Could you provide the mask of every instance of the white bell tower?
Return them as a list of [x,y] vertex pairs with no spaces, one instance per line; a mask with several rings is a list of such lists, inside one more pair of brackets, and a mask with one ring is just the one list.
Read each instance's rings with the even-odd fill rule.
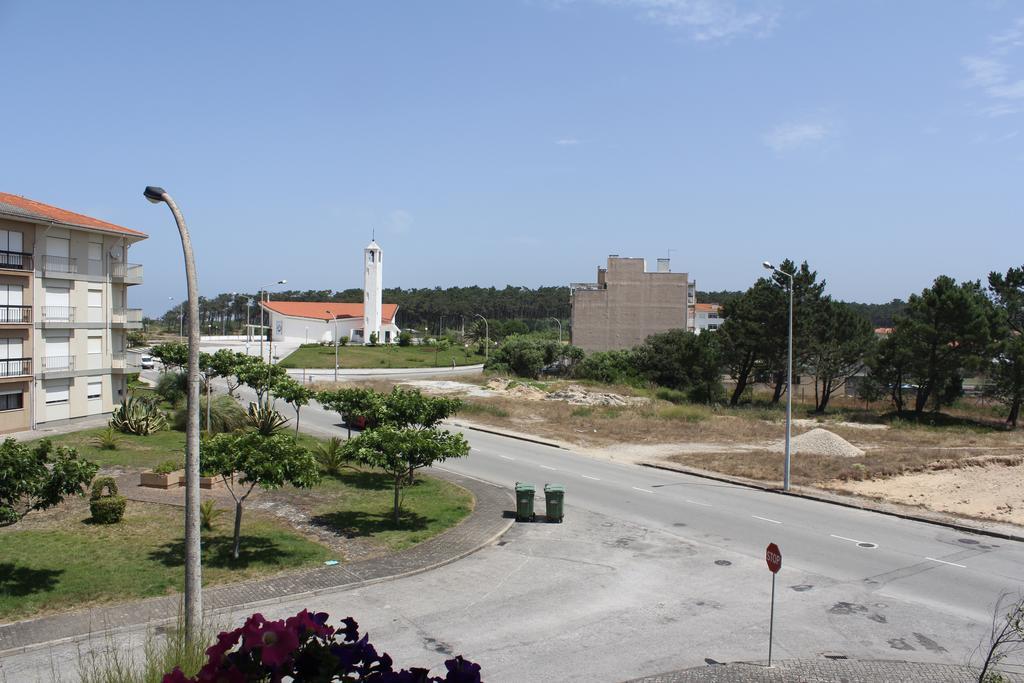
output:
[[382,328],[382,250],[374,239],[364,250],[364,301],[363,344],[369,344],[371,340],[371,335],[376,332],[378,343],[384,343]]

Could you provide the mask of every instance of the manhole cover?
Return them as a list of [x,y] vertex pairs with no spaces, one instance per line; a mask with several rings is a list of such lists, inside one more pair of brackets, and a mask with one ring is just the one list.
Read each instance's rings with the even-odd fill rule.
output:
[[716,559],[715,564],[719,566],[731,566],[732,562],[727,560],[717,560]]
[[869,542],[859,542],[856,546],[863,548],[878,548],[877,544]]
[[812,585],[804,584],[797,585],[791,586],[791,589],[797,592],[805,592],[810,590],[814,587]]

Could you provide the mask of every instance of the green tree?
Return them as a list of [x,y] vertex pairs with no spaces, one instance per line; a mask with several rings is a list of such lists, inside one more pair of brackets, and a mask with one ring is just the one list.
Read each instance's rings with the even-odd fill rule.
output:
[[881,339],[866,360],[868,370],[867,382],[860,394],[866,400],[874,400],[881,395],[888,394],[897,413],[903,413],[906,407],[908,383],[912,358],[912,350],[900,337],[901,331],[897,329]]
[[831,396],[844,387],[849,378],[863,369],[866,358],[873,348],[875,337],[873,329],[868,321],[856,313],[846,304],[830,300],[826,297],[820,301],[809,324],[804,366],[815,380],[815,413],[825,412]]
[[317,395],[317,400],[325,408],[339,413],[348,430],[348,436],[351,437],[351,428],[354,421],[361,419],[372,425],[379,422],[383,409],[382,395],[371,389],[356,387],[350,387],[342,389],[321,391]]
[[237,375],[239,368],[246,363],[246,359],[260,360],[252,356],[226,349],[220,349],[211,355],[208,364],[214,376],[225,378],[229,396],[234,397],[234,393],[240,384]]
[[258,404],[266,404],[275,385],[288,375],[286,370],[277,364],[269,364],[259,358],[248,356],[246,360],[240,362],[235,371],[239,382],[246,385],[256,393]]
[[[826,280],[818,281],[816,271],[812,271],[805,260],[798,268],[793,261],[786,259],[778,267],[779,271],[793,275],[793,373],[803,366],[807,358],[813,333],[813,322],[822,304]],[[779,291],[779,296],[773,298],[762,347],[762,358],[765,368],[774,381],[772,403],[777,403],[785,391],[788,348],[789,278],[777,273],[772,273],[770,278]]]
[[41,440],[32,447],[8,437],[0,446],[0,526],[8,526],[19,521],[32,511],[45,509],[55,506],[71,495],[84,495],[83,486],[88,484],[99,470],[98,465],[88,460],[81,460],[74,449],[61,446],[55,448],[48,439]]
[[297,435],[299,432],[300,409],[312,400],[316,394],[313,390],[292,378],[285,375],[274,387],[274,394],[292,406],[296,413],[296,420],[295,429]]
[[995,317],[993,308],[978,282],[963,282],[959,284],[949,276],[938,276],[930,288],[924,289],[920,295],[910,295],[905,315],[897,317],[895,338],[909,358],[907,375],[917,388],[914,409],[919,416],[931,400],[935,412],[962,394],[962,377],[965,370],[979,367],[988,356]]
[[1024,400],[1024,266],[1017,268],[1009,268],[1005,275],[995,272],[988,274],[989,291],[999,312],[1002,324],[1000,333],[995,340],[994,361],[989,374],[994,384],[994,395],[1008,407],[1007,425],[1017,428],[1021,405]]
[[468,455],[470,448],[462,434],[434,429],[403,429],[386,425],[363,432],[345,443],[344,447],[347,457],[387,472],[392,477],[394,494],[393,521],[397,527],[400,523],[401,489],[409,483],[407,474],[412,469],[428,466],[448,459]]
[[150,355],[155,358],[161,361],[166,368],[174,368],[180,370],[184,368],[188,365],[188,345],[180,342],[166,342],[168,343],[157,344],[152,347]]
[[644,344],[634,350],[634,357],[638,369],[646,378],[660,386],[687,392],[689,399],[698,402],[709,402],[719,399],[723,393],[720,380],[722,359],[714,332],[697,335],[689,331],[677,329],[649,336]]
[[723,368],[736,383],[729,402],[732,407],[738,405],[748,385],[753,379],[755,370],[765,357],[771,344],[777,344],[778,340],[769,335],[768,330],[776,326],[775,313],[781,303],[782,293],[768,278],[761,278],[740,296],[729,300],[723,305],[724,322],[715,333],[718,337]]
[[609,384],[622,383],[631,385],[643,380],[637,366],[633,350],[613,350],[604,352],[594,352],[587,356],[574,366],[572,373],[574,377],[581,379],[587,379]]
[[[463,402],[458,398],[425,396],[419,389],[405,390],[395,386],[391,392],[382,396],[382,409],[380,413],[380,423],[399,429],[411,429],[417,431],[433,429],[442,421],[456,414],[463,407]],[[407,473],[410,482],[414,479],[415,469],[419,466],[412,463]]]
[[240,434],[220,434],[204,439],[200,453],[200,470],[221,477],[235,502],[233,557],[239,558],[241,522],[244,502],[257,486],[265,490],[273,490],[288,484],[301,488],[310,488],[319,482],[319,468],[315,457],[298,443],[293,435],[281,433],[266,436],[254,431]]

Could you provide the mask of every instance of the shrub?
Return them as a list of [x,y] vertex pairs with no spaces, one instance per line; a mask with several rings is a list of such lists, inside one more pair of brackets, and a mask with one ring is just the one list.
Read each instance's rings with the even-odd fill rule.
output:
[[349,336],[344,335],[340,336],[338,340],[338,344],[343,347],[347,346],[350,340]]
[[[245,428],[247,424],[247,417],[246,413],[236,400],[226,395],[221,395],[214,398],[210,406],[210,433],[226,433]],[[175,412],[173,419],[173,429],[180,431],[185,431],[187,419],[187,408],[183,407]],[[200,424],[202,429],[206,430],[206,397],[200,397]]]
[[283,416],[266,402],[258,403],[250,401],[247,413],[247,418],[249,422],[256,430],[260,434],[266,436],[272,435],[284,428],[289,420]]
[[181,459],[169,459],[158,464],[152,471],[156,474],[167,474],[184,469],[185,465],[184,461]]
[[166,417],[159,409],[155,399],[130,395],[113,413],[109,424],[115,429],[124,433],[145,436],[166,428],[167,424]]
[[206,531],[212,531],[214,523],[219,516],[224,514],[225,510],[216,508],[213,500],[206,500],[201,503],[200,508],[200,518],[201,528]]
[[412,345],[412,334],[406,331],[402,331],[398,336],[398,345],[402,347],[406,347]]
[[660,399],[676,404],[686,403],[688,398],[686,393],[678,390],[663,387],[657,389],[655,392],[655,396]]
[[186,372],[175,372],[170,371],[162,373],[159,377],[155,390],[158,395],[165,401],[173,406],[177,405],[185,399],[188,389],[188,377]]
[[93,483],[90,499],[90,511],[94,522],[100,524],[114,524],[122,520],[126,505],[126,497],[118,495],[118,487],[113,477],[99,477]]
[[117,450],[119,441],[116,430],[111,426],[109,426],[92,439],[93,445],[102,450]]
[[314,454],[318,462],[325,473],[336,477],[344,467],[349,466],[349,461],[342,449],[343,441],[337,437],[331,437],[327,442],[321,443],[315,447]]
[[708,419],[710,412],[709,408],[704,406],[689,404],[682,404],[663,408],[658,411],[658,417],[663,419],[680,420],[687,422],[699,422]]

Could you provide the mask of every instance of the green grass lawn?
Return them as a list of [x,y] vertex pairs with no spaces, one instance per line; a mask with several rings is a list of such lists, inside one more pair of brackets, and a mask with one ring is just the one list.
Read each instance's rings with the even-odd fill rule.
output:
[[[0,619],[10,620],[77,607],[163,595],[183,590],[183,545],[180,508],[129,501],[124,520],[117,525],[95,525],[87,522],[89,511],[77,505],[76,513],[48,520],[41,529],[0,532]],[[203,578],[205,586],[243,580],[298,567],[318,566],[333,556],[329,549],[295,534],[282,524],[249,511],[243,516],[241,554],[237,562],[231,556],[233,514],[220,515],[213,531],[203,534]]]
[[[475,345],[469,349],[455,348],[435,352],[434,348],[419,346],[400,347],[394,344],[390,347],[380,346],[374,347],[352,345],[339,348],[340,368],[391,368],[451,367],[453,359],[457,366],[483,363],[485,359],[482,354],[477,354]],[[287,368],[335,368],[335,352],[333,347],[309,346],[298,349],[280,362],[281,366]]]
[[96,428],[50,437],[54,443],[76,448],[82,458],[91,460],[104,467],[117,466],[128,467],[151,468],[167,460],[174,459],[184,459],[185,443],[185,433],[167,429],[147,436],[140,436],[118,433],[118,450],[103,450],[93,445],[93,440],[106,428]]
[[473,504],[472,495],[464,489],[443,480],[417,475],[415,484],[402,489],[400,526],[393,525],[393,481],[389,475],[377,472],[344,470],[338,477],[325,476],[315,491],[319,494],[312,510],[312,522],[326,525],[337,532],[356,537],[367,537],[393,550],[400,550],[425,540],[456,524],[471,512]]

